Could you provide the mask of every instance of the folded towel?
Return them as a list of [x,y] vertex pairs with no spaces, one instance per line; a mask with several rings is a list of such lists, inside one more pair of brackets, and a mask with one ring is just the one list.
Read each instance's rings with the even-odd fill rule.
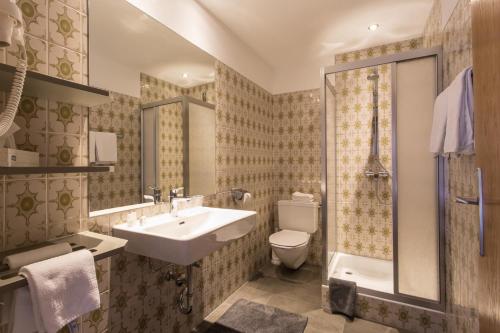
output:
[[314,196],[313,195],[313,194],[304,193],[298,192],[294,192],[292,195],[292,200],[297,201],[309,202],[313,201]]
[[99,132],[89,131],[89,162],[97,164],[113,164],[117,162],[117,137],[115,133],[105,132]]
[[39,333],[55,333],[60,329],[77,318],[100,307],[100,301],[94,262],[91,252],[87,250],[80,250],[68,254],[38,262],[22,267],[19,273],[27,279],[32,303],[34,321]]
[[333,278],[329,278],[329,291],[330,305],[332,313],[338,314],[342,314],[346,316],[351,320],[353,320],[355,315],[356,291],[356,282],[347,281]]
[[459,73],[447,89],[447,109],[446,132],[443,150],[445,154],[449,153],[470,154],[474,153],[473,117],[473,98],[472,75],[472,69],[468,68]]
[[47,246],[33,250],[23,252],[7,256],[4,258],[3,263],[8,265],[10,270],[14,270],[26,265],[44,260],[72,252],[71,246],[67,242],[51,245]]
[[436,99],[434,105],[433,120],[431,133],[430,152],[437,154],[442,154],[443,152],[444,143],[446,130],[446,122],[448,109],[447,108],[448,97],[447,95],[448,91],[444,90]]

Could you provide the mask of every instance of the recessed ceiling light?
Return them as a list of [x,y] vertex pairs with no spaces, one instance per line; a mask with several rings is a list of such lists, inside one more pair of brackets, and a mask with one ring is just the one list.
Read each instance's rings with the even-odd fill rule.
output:
[[182,76],[183,78],[187,78],[188,77],[188,73],[183,73]]
[[368,30],[373,31],[377,30],[379,28],[379,24],[372,24],[368,26]]

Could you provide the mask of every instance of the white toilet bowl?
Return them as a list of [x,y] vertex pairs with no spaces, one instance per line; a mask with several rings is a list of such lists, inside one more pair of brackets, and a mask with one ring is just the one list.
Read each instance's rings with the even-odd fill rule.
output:
[[270,244],[272,249],[276,255],[285,266],[292,269],[298,269],[306,260],[308,254],[310,239],[310,235],[306,232],[287,230],[282,230],[273,234],[269,238]]

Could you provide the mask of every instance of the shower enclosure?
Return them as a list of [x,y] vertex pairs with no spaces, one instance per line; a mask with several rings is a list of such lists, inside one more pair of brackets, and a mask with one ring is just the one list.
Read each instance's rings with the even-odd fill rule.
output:
[[323,120],[322,139],[322,212],[325,262],[323,276],[325,286],[331,277],[356,282],[360,293],[434,309],[444,309],[444,248],[445,160],[430,153],[428,148],[432,123],[434,100],[441,88],[441,49],[433,48],[399,53],[327,67],[322,70],[322,112]]
[[184,95],[142,105],[141,119],[142,125],[141,137],[142,153],[142,194],[151,197],[153,188],[159,188],[164,195],[168,195],[170,189],[182,187],[184,195],[210,195],[216,192],[215,165],[215,105],[206,102],[190,96]]

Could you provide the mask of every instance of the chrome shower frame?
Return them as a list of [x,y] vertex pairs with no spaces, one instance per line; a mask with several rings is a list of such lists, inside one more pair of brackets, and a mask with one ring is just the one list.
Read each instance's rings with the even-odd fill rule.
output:
[[[328,79],[328,75],[346,71],[388,64],[391,65],[392,73],[392,140],[393,144],[392,153],[392,170],[393,248],[394,290],[394,294],[381,292],[374,290],[362,288],[357,288],[360,293],[389,300],[440,311],[444,311],[446,295],[445,282],[445,206],[448,195],[445,185],[447,181],[447,161],[442,157],[436,157],[437,178],[436,189],[438,196],[438,227],[439,235],[438,239],[439,275],[439,302],[410,295],[400,294],[398,288],[399,283],[398,272],[398,236],[398,221],[397,201],[398,196],[397,175],[397,119],[396,100],[397,96],[396,85],[396,63],[420,58],[435,57],[437,70],[437,90],[436,95],[442,91],[442,78],[443,68],[441,47],[434,47],[425,49],[420,49],[347,63],[324,67],[320,70],[320,78],[321,137],[321,190],[322,204],[321,208],[323,253],[322,258],[323,265],[322,274],[322,282],[324,286],[328,286],[328,270],[329,266],[328,249],[328,218],[327,163],[327,138],[330,134],[335,142],[335,126],[327,129],[327,119],[326,92],[332,85]],[[330,177],[337,177],[336,170],[331,171]],[[335,209],[332,215],[336,220]],[[336,155],[329,159],[335,161]],[[333,130],[333,135],[329,133]]]
[[[191,103],[203,106],[215,112],[215,105],[195,98],[187,95],[179,96],[163,100],[148,103],[140,105],[141,113],[141,200],[144,200],[145,190],[144,192],[145,187],[151,184],[145,184],[144,159],[145,161],[144,140],[144,113],[149,111],[154,112],[154,121],[155,125],[154,132],[156,151],[154,155],[155,159],[155,166],[154,170],[156,182],[153,186],[158,186],[157,182],[160,177],[160,171],[157,167],[158,163],[159,150],[158,137],[160,131],[159,128],[159,107],[179,103],[181,104],[183,121],[183,131],[184,135],[183,140],[183,170],[189,170],[189,104]],[[183,179],[184,195],[189,195],[189,174],[185,172],[183,175]]]

